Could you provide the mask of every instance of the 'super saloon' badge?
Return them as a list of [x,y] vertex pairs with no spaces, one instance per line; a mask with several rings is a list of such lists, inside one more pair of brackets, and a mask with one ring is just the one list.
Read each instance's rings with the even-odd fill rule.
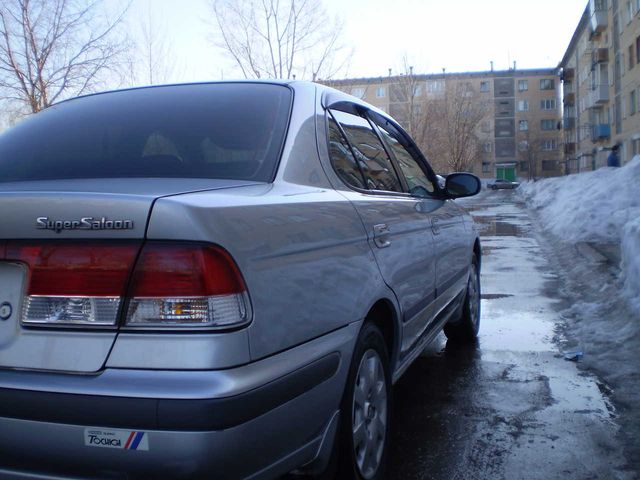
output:
[[149,451],[149,446],[148,433],[140,431],[118,430],[109,429],[109,430],[93,428],[86,428],[84,432],[84,440],[85,446],[92,447],[107,448],[111,448],[128,450]]
[[57,234],[64,230],[126,230],[134,228],[134,221],[125,219],[110,219],[106,217],[97,218],[91,217],[83,217],[78,220],[54,220],[47,217],[38,217],[36,220],[36,227],[39,229],[54,230]]

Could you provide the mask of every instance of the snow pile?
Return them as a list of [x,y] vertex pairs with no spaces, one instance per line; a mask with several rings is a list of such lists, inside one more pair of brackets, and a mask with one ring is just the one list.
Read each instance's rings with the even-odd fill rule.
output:
[[621,168],[602,168],[596,171],[523,183],[519,189],[519,194],[525,198],[529,206],[537,209],[544,227],[566,242],[581,242],[614,243],[621,245],[621,266],[625,294],[636,308],[640,311],[640,155]]
[[[621,250],[622,254],[621,265],[624,278],[624,293],[629,300],[633,307],[640,311],[640,216],[626,224],[623,230]],[[640,183],[638,187],[640,197]]]

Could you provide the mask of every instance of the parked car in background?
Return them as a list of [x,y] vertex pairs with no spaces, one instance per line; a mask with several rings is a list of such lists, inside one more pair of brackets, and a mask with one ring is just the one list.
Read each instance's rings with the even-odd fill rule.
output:
[[517,188],[520,184],[519,182],[502,179],[497,179],[493,182],[487,183],[487,187],[493,190],[502,189],[513,189]]
[[25,120],[0,136],[0,430],[0,477],[5,478],[81,476],[95,478],[274,478],[291,471],[315,475],[336,464],[347,477],[373,479],[382,476],[389,440],[391,386],[441,330],[453,341],[474,340],[479,329],[481,248],[471,217],[452,200],[479,192],[479,178],[469,174],[449,174],[442,186],[412,139],[391,117],[358,99],[323,86],[302,82],[232,82],[151,87],[98,94],[59,103]]

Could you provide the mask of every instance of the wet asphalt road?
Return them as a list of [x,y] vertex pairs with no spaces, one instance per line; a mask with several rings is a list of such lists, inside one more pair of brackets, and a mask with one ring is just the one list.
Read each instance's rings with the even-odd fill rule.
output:
[[561,318],[559,313],[567,303],[558,294],[558,279],[537,240],[537,233],[525,210],[511,191],[486,192],[466,202],[480,228],[483,244],[481,333],[477,345],[463,348],[448,344],[443,336],[421,356],[394,387],[394,430],[391,434],[391,446],[387,477],[394,480],[407,479],[627,479],[638,478],[625,465],[613,408],[607,399],[606,391],[596,378],[563,358],[558,345]]

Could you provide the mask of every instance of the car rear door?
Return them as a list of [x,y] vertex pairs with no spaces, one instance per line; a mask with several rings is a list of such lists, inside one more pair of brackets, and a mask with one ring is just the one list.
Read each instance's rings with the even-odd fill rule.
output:
[[329,144],[331,159],[334,170],[348,187],[341,191],[355,207],[366,229],[370,245],[383,278],[396,295],[402,311],[403,321],[402,353],[408,351],[426,329],[432,316],[432,306],[435,299],[435,251],[431,229],[431,215],[442,202],[434,199],[417,197],[409,194],[407,185],[391,150],[380,138],[378,128],[373,126],[365,116],[351,112],[332,110],[328,116]]

